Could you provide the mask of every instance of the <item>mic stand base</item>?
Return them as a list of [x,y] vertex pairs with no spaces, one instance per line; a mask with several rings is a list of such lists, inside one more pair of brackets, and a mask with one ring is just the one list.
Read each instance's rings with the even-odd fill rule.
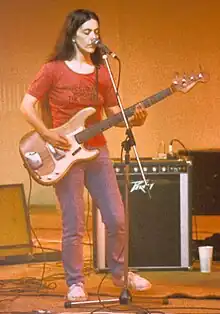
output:
[[67,308],[74,308],[74,307],[78,308],[83,306],[83,307],[87,305],[102,305],[115,304],[120,302],[120,299],[118,298],[112,298],[114,299],[98,300],[100,299],[96,300],[78,301],[67,301],[64,303],[64,307]]
[[[137,314],[143,311],[143,313],[150,313],[146,307],[146,303],[142,308],[142,305],[133,305],[132,302],[132,297],[129,290],[125,288],[121,293],[120,297],[118,298],[100,299],[95,300],[79,301],[66,301],[64,304],[64,308],[68,309],[69,308],[81,308],[83,307],[85,311],[87,305],[89,312],[84,311],[83,313],[87,314],[92,313],[96,313],[96,312],[100,313],[100,309],[98,308],[94,310],[91,311],[91,307],[94,306],[102,306],[106,311],[107,313],[107,310],[111,310],[112,313],[117,313],[117,309],[112,307],[115,305],[120,306],[130,305],[130,309],[131,309],[133,313]],[[169,299],[165,297],[154,298],[157,299],[161,299],[162,306],[163,305],[168,305],[169,303]],[[120,309],[119,311],[120,313],[124,313]],[[45,311],[46,314],[52,312],[49,312]],[[125,313],[129,313],[126,309]],[[45,313],[43,312],[38,312],[41,313]],[[146,299],[150,299],[152,298],[148,298]]]
[[100,299],[96,300],[78,301],[67,301],[64,303],[64,307],[67,308],[79,307],[87,305],[102,305],[115,304],[117,303],[121,305],[127,305],[131,303],[132,301],[132,296],[130,292],[127,288],[124,288],[121,293],[119,298],[114,298],[103,300]]
[[132,301],[132,296],[130,292],[127,288],[124,288],[121,293],[119,299],[121,305],[127,305],[131,303]]

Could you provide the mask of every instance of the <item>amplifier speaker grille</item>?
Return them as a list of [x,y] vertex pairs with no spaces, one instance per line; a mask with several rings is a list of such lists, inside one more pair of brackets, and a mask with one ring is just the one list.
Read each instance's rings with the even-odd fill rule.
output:
[[[148,171],[146,178],[149,183],[149,194],[144,188],[144,182],[138,168],[137,163],[132,161],[130,171],[130,183],[128,200],[129,222],[129,267],[141,269],[147,268],[166,269],[171,269],[182,268],[187,269],[191,267],[191,240],[192,236],[191,211],[191,165],[183,161],[146,161],[141,164]],[[94,265],[97,270],[102,270],[107,269],[106,258],[105,228],[98,209],[94,208],[94,224],[93,228],[94,232]],[[115,163],[116,174],[122,198],[124,199],[125,191],[123,164]]]
[[0,256],[4,256],[4,257],[16,255],[23,255],[29,253],[31,253],[32,249],[29,218],[26,206],[24,191],[22,184],[13,184],[11,185],[0,185],[0,209],[1,213],[0,226]]

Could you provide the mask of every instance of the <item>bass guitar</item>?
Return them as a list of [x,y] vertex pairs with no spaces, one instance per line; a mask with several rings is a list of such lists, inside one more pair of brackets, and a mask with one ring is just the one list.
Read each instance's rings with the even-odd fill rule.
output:
[[[65,135],[68,139],[71,145],[70,150],[66,151],[55,147],[46,141],[35,131],[31,131],[22,137],[19,143],[19,151],[25,167],[33,179],[40,184],[48,186],[56,184],[67,172],[73,165],[81,161],[94,159],[99,153],[99,149],[89,150],[84,147],[84,143],[95,135],[105,131],[123,121],[122,113],[119,113],[97,123],[88,128],[84,126],[86,119],[95,112],[95,108],[89,107],[80,111],[75,115],[65,124],[57,128],[51,129],[60,134]],[[208,78],[207,74],[201,72],[196,75],[177,77],[172,82],[171,86],[145,99],[140,102],[147,108],[178,91],[185,93],[189,91],[194,86],[199,82],[206,82]],[[124,110],[127,117],[133,116],[136,104]]]

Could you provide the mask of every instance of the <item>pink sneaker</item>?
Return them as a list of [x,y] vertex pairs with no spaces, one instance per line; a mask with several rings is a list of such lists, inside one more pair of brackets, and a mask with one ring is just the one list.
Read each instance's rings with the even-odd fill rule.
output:
[[67,294],[67,297],[69,301],[74,301],[72,302],[79,301],[86,301],[88,298],[87,294],[85,292],[84,288],[84,284],[80,282],[79,283],[73,284],[73,285],[69,287],[69,290]]
[[[130,288],[137,291],[141,291],[150,289],[152,285],[151,284],[149,281],[142,277],[132,272],[128,272],[128,288]],[[124,276],[123,276],[120,278],[112,277],[112,280],[115,286],[122,287],[123,287],[124,283]]]

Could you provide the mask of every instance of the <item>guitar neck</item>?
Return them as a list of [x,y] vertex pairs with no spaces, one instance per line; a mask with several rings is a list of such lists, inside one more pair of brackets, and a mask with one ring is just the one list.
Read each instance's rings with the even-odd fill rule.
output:
[[[75,135],[77,142],[80,144],[85,142],[96,135],[107,130],[112,127],[123,121],[123,116],[121,112],[119,113],[99,122]],[[137,103],[130,107],[125,109],[125,114],[127,118],[131,117],[134,113],[136,105],[139,104],[143,104],[145,108],[148,108],[160,101],[173,94],[174,91],[169,87],[149,97],[138,103]]]

